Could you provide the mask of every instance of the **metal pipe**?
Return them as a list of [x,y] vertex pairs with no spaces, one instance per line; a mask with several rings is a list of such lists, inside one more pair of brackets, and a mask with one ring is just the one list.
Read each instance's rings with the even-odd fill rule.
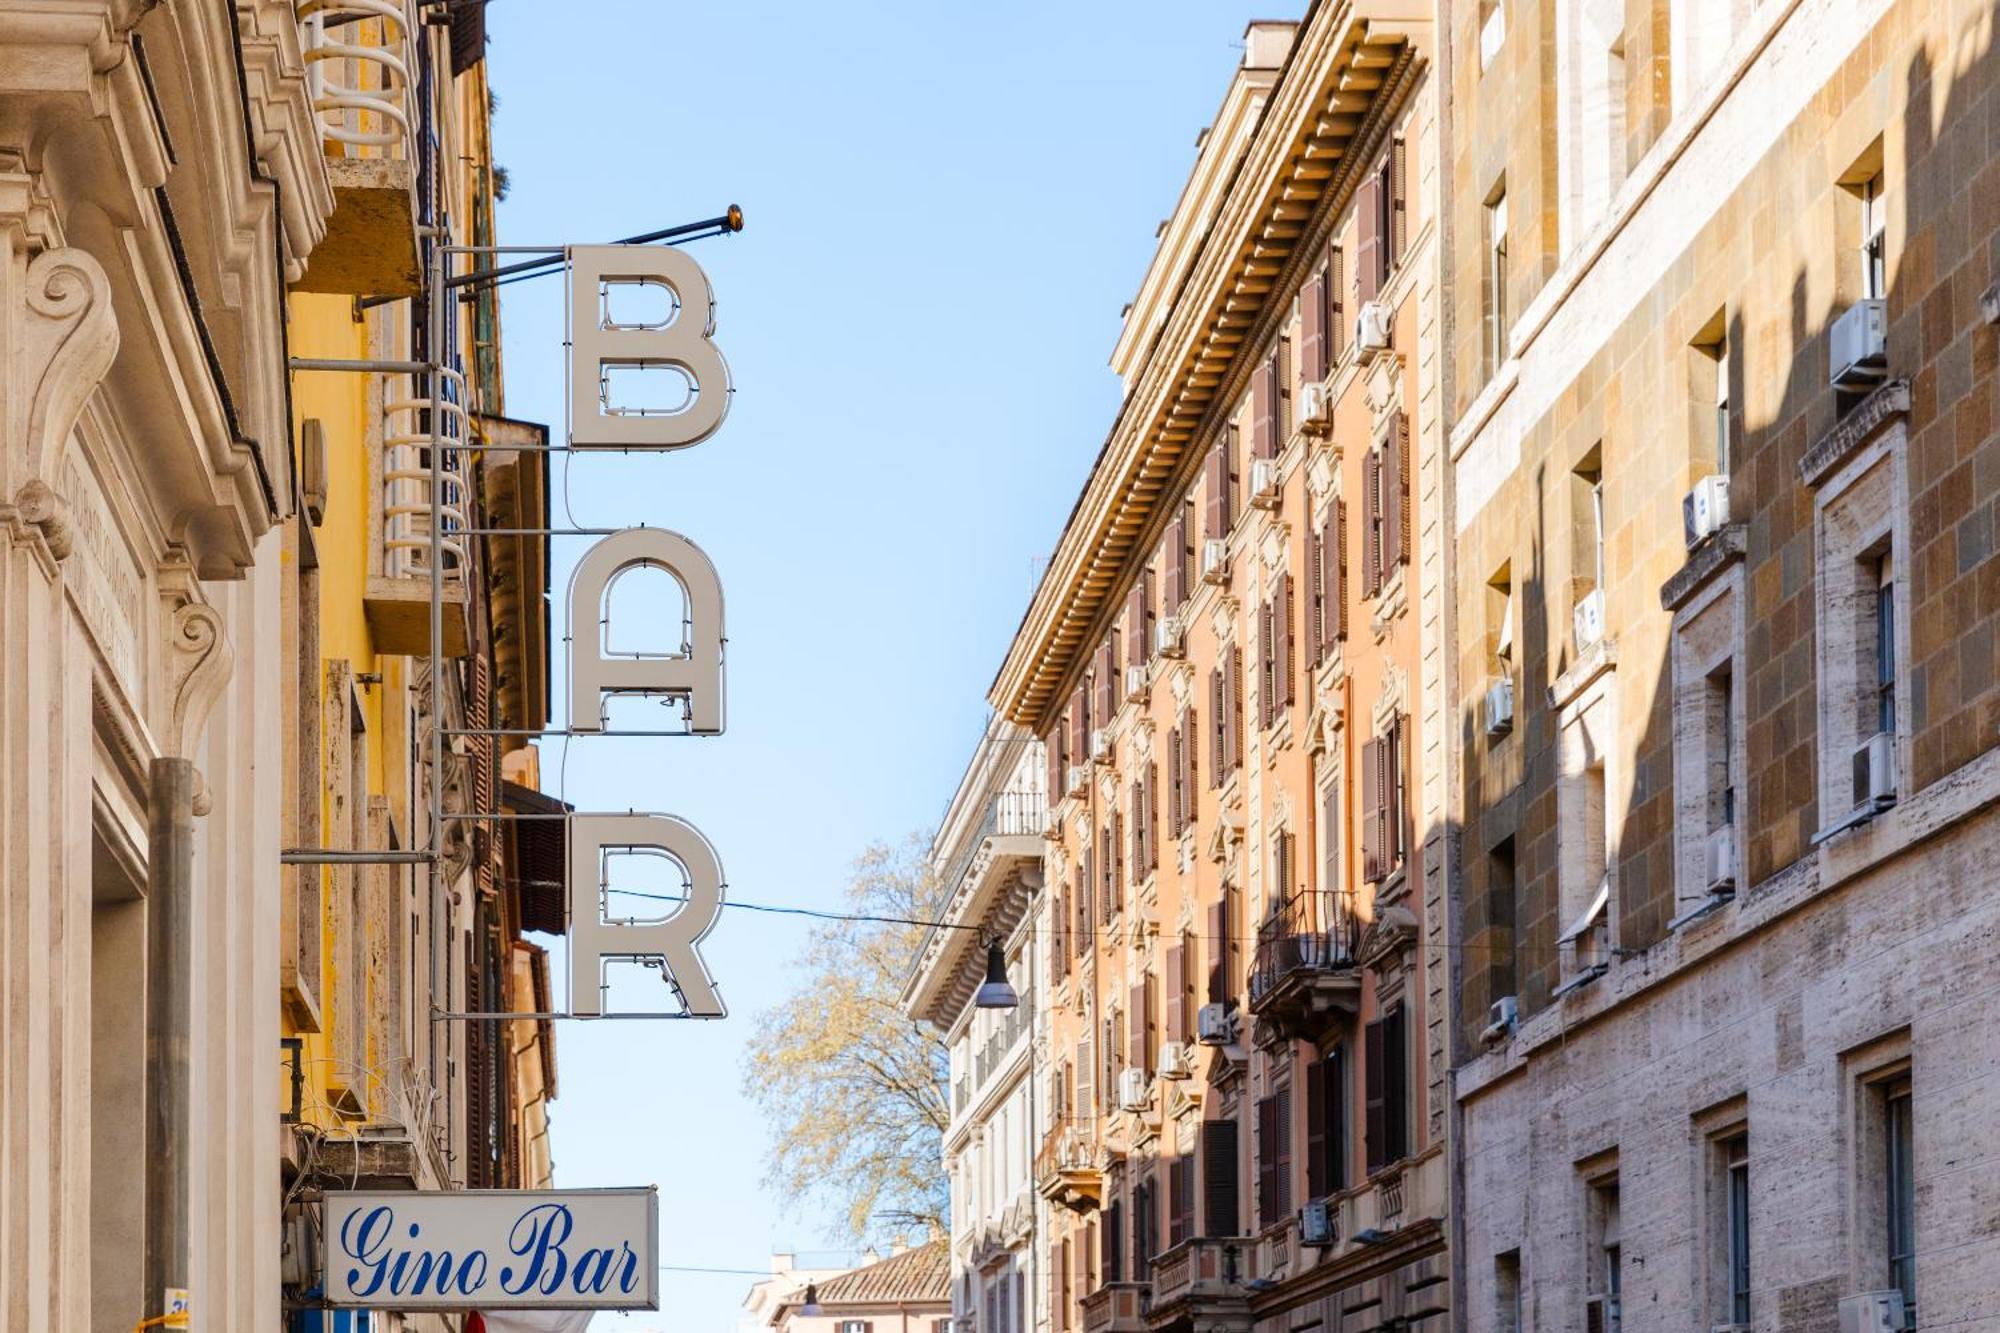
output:
[[428,374],[436,369],[436,363],[419,361],[365,358],[353,359],[305,357],[288,358],[288,368],[293,371],[327,371],[332,372]]
[[573,527],[508,528],[471,527],[455,529],[455,536],[500,536],[601,537],[615,535],[631,529],[617,528]]
[[194,1094],[190,1066],[194,938],[193,912],[195,768],[186,758],[159,758],[149,765],[148,812],[146,1031],[147,1053],[145,1155],[145,1288],[143,1309],[151,1316],[163,1316],[167,1288],[186,1288],[190,1282],[192,1103]]
[[[741,231],[743,219],[740,208],[732,204],[724,214],[698,222],[679,225],[620,239],[609,244],[636,245],[683,239],[696,239],[694,233],[717,235]],[[568,246],[539,258],[472,272],[446,279],[444,286],[448,289],[489,285],[514,275],[524,275],[554,268],[566,262]]]
[[627,729],[588,731],[566,727],[545,727],[538,729],[514,728],[451,728],[445,733],[451,736],[528,737],[603,738],[643,738],[686,737],[696,734],[686,730],[660,729]]
[[[434,405],[442,387],[435,373],[428,387],[434,401],[429,417],[430,518],[429,523],[429,677],[431,741],[430,806],[433,815],[429,841],[432,849],[443,847],[445,719],[443,715],[442,486],[442,412]],[[444,246],[433,245],[428,272],[427,353],[441,364],[446,360],[443,283],[449,275],[449,259]],[[427,862],[427,906],[430,927],[427,954],[427,995],[437,997],[439,989],[439,942],[445,927],[439,908],[443,893],[442,858],[434,857]],[[431,1073],[437,1071],[435,1027],[430,1033]]]
[[432,1022],[455,1021],[502,1021],[525,1020],[545,1021],[566,1020],[591,1022],[629,1020],[686,1020],[692,1016],[684,1013],[617,1013],[593,1015],[583,1015],[550,1011],[512,1012],[478,1011],[433,1011]]
[[281,851],[281,865],[381,865],[426,864],[435,860],[435,852],[420,850],[390,850],[306,848],[294,848]]

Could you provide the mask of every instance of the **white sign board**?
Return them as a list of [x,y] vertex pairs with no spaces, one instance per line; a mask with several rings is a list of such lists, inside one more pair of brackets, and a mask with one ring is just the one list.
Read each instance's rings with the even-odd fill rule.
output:
[[657,1190],[644,1188],[553,1191],[474,1190],[441,1192],[329,1191],[324,1197],[325,1296],[331,1305],[408,1311],[430,1309],[658,1309]]

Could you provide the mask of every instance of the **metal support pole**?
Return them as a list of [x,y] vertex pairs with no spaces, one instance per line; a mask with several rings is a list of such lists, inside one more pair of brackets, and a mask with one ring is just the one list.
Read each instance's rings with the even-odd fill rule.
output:
[[293,357],[288,359],[288,368],[293,371],[318,371],[360,373],[397,373],[420,374],[427,373],[434,369],[433,364],[414,360]]
[[145,1288],[142,1308],[152,1316],[163,1316],[167,1288],[186,1288],[190,1279],[190,1170],[192,1097],[190,1066],[194,938],[193,893],[195,769],[185,758],[154,759],[149,767],[147,904],[148,943],[146,1037],[147,1045],[145,1159]]
[[281,864],[294,865],[375,865],[429,864],[436,859],[436,853],[426,850],[390,850],[307,848],[294,848],[281,851]]

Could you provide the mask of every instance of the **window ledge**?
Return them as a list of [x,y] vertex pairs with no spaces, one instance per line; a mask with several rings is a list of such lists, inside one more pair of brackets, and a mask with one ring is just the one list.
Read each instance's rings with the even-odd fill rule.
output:
[[1880,385],[1858,404],[1826,435],[1812,445],[1798,464],[1802,484],[1814,489],[1843,463],[1871,440],[1885,427],[1908,413],[1911,405],[1910,384],[1907,378],[1892,378]]
[[1727,525],[1700,541],[1689,553],[1685,564],[1661,586],[1660,595],[1662,606],[1668,612],[1676,612],[1716,575],[1744,557],[1747,541],[1747,524],[1736,523]]
[[1559,711],[1573,701],[1600,676],[1615,668],[1617,660],[1616,640],[1607,634],[1581,653],[1572,667],[1556,679],[1546,692],[1551,710]]
[[1387,636],[1391,623],[1407,609],[1407,563],[1399,560],[1385,580],[1377,596],[1376,603],[1371,619],[1371,629],[1378,644]]

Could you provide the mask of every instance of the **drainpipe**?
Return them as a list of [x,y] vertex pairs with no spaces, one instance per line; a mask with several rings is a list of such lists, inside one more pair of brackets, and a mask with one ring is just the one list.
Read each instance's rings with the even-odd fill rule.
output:
[[166,1288],[188,1286],[191,1277],[189,1236],[191,1120],[190,1041],[192,1014],[194,765],[185,758],[160,758],[150,763],[149,784],[147,1017],[145,1234],[146,1238],[144,1311],[148,1317],[163,1316]]

